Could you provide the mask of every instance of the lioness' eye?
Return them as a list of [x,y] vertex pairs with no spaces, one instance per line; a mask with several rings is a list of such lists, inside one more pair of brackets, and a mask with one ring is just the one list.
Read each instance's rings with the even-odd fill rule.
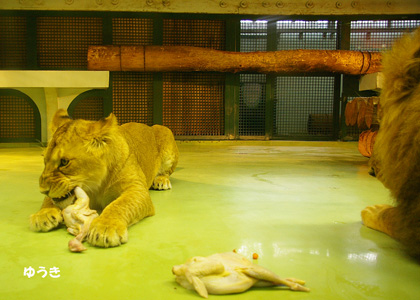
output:
[[69,160],[64,158],[62,159],[61,159],[60,163],[60,167],[63,167],[68,165],[69,164]]

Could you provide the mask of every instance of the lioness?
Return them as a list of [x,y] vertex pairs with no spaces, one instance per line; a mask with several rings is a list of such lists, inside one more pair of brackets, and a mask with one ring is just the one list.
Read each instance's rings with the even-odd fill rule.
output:
[[420,257],[420,28],[413,33],[406,35],[394,45],[392,50],[383,55],[383,65],[384,84],[380,98],[382,110],[382,116],[380,122],[380,128],[374,146],[373,155],[370,162],[376,176],[391,192],[392,196],[396,199],[396,206],[384,205],[379,205],[368,207],[362,211],[363,223],[369,227],[381,231],[402,242],[407,248],[410,254]]
[[92,222],[87,239],[91,245],[102,247],[112,247],[126,243],[128,238],[127,227],[146,217],[154,215],[154,208],[148,191],[151,186],[156,189],[164,190],[171,188],[169,177],[176,167],[179,154],[172,132],[168,128],[159,125],[149,126],[137,123],[129,123],[119,126],[116,117],[112,114],[108,117],[99,121],[72,120],[64,110],[59,110],[54,116],[51,126],[53,137],[49,142],[44,155],[44,170],[40,178],[40,191],[46,195],[40,211],[30,216],[30,228],[35,231],[48,231],[58,226],[63,220],[61,210],[75,201],[74,190],[76,186],[81,187],[89,195],[91,208],[102,211],[99,217]]

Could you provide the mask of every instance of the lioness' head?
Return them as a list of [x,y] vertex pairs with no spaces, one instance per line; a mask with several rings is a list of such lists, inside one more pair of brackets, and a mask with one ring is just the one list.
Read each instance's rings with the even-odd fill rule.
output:
[[108,117],[99,121],[72,120],[64,110],[59,110],[55,115],[51,124],[52,138],[49,142],[44,155],[44,170],[40,178],[40,191],[52,199],[55,204],[61,208],[66,207],[74,201],[74,190],[77,185],[88,193],[97,192],[108,172],[107,158],[109,150],[113,143],[113,134],[118,127],[116,118],[112,114]]

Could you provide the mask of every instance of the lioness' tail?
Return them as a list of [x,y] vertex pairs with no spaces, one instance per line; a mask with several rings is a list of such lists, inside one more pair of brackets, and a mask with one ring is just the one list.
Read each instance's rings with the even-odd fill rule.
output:
[[403,100],[409,96],[414,90],[420,88],[420,27],[417,30],[410,34],[406,34],[399,40],[395,43],[390,51],[384,53],[382,63],[382,70],[384,77],[384,86],[381,95],[381,105],[386,105],[398,101]]

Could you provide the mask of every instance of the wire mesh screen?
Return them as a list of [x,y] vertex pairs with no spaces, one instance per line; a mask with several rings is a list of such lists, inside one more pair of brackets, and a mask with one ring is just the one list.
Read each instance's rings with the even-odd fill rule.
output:
[[[266,74],[240,74],[240,81],[239,108],[239,136],[265,136],[265,119],[266,111],[265,107],[266,101]],[[240,25],[240,52],[267,51],[267,21],[261,20],[254,21],[248,20],[241,20]]]
[[274,130],[274,135],[295,138],[301,138],[320,137],[331,138],[333,133],[333,121],[334,77],[277,77],[275,96],[276,100]]
[[71,69],[87,69],[87,54],[88,46],[93,45],[102,45],[102,18],[84,17],[39,17],[37,20],[37,40],[38,62],[40,68],[54,69],[58,68]]
[[32,106],[23,98],[16,96],[12,96],[0,95],[0,140],[5,139],[30,139],[34,141],[36,140],[35,115]]
[[399,38],[405,33],[411,31],[420,26],[420,20],[366,20],[362,21],[351,21],[350,48],[351,50],[370,51],[381,51],[390,49],[394,41]]
[[263,51],[267,51],[267,21],[261,20],[255,21],[245,20],[241,20],[240,25],[240,37],[241,35],[240,43],[240,52]]
[[[213,73],[197,73],[169,73],[163,74],[163,124],[169,127],[175,135],[182,136],[215,136],[224,134],[224,95],[225,75]],[[225,20],[194,20],[172,19],[163,19],[163,45],[174,45],[193,46],[210,48],[220,50],[224,50],[226,41],[226,32]]]
[[[149,125],[153,125],[153,76],[151,73],[133,72],[113,72],[112,83],[113,112],[117,117],[120,124],[131,122],[139,122]],[[153,45],[153,20],[140,18],[112,18],[112,34],[113,44],[120,45]]]
[[175,135],[192,136],[215,136],[224,134],[224,84],[225,78],[224,74],[204,73],[165,73],[163,76],[163,125],[167,126],[172,130]]
[[116,116],[120,124],[131,122],[140,122],[151,126],[153,122],[153,76],[151,73],[131,72],[113,72],[112,81],[113,112]]
[[[113,112],[117,117],[120,124],[131,122],[140,122],[151,126],[153,122],[153,76],[151,73],[133,72],[113,72],[112,81]],[[153,45],[153,19],[129,18],[114,18],[112,21],[112,32],[113,44],[122,45]]]
[[[334,92],[334,77],[277,77],[275,91],[275,100],[273,128],[273,135],[276,137],[282,137],[290,139],[331,139],[333,136],[333,114]],[[337,21],[328,21],[324,20],[310,21],[295,21],[284,20],[276,22],[277,46],[277,50],[312,49],[322,49],[333,50],[337,48]]]
[[225,20],[191,20],[169,19],[165,19],[163,22],[163,45],[178,45],[189,46],[204,47],[219,50],[225,50],[225,36],[226,38],[225,29]]
[[25,17],[10,17],[0,16],[0,69],[22,69],[26,67],[27,61],[26,55],[27,24]]
[[104,118],[104,98],[96,96],[91,96],[93,97],[88,97],[83,99],[78,102],[74,108],[72,118],[74,119],[97,120]]
[[324,20],[310,21],[297,21],[283,20],[276,22],[277,36],[277,50],[311,49],[327,49],[332,50],[336,49],[337,45],[336,33],[337,31],[337,21],[328,21]]
[[128,45],[132,46],[137,45],[153,45],[153,19],[127,18],[113,18],[112,21],[112,32],[113,44],[118,45]]
[[240,74],[239,115],[239,135],[244,136],[260,136],[265,135],[265,118],[266,96],[266,74]]

